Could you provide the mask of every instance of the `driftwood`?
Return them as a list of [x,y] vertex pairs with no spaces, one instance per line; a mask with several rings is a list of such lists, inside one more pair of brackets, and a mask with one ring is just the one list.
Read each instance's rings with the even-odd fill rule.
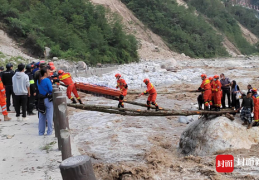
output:
[[128,108],[122,109],[110,106],[90,105],[82,104],[84,105],[78,104],[67,104],[68,106],[73,107],[79,109],[94,111],[109,113],[113,114],[117,114],[133,116],[181,116],[200,115],[220,115],[230,113],[228,114],[233,114],[236,112],[232,110],[220,111],[198,111],[176,110],[164,111],[166,110],[154,111],[130,109]]

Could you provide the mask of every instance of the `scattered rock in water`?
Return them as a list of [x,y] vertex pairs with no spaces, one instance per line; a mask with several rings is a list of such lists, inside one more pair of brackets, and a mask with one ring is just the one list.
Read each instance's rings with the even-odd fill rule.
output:
[[180,123],[189,124],[189,122],[188,118],[184,116],[180,116],[178,119],[179,124]]
[[247,127],[242,125],[236,121],[231,121],[225,117],[218,117],[211,120],[206,120],[205,118],[201,118],[194,122],[190,124],[187,128],[182,134],[180,139],[179,148],[180,152],[186,155],[196,155],[200,156],[209,155],[224,151],[231,149],[240,149],[244,148],[249,150],[253,144],[257,144],[259,141],[259,127],[254,127],[251,129],[247,130]]
[[87,67],[86,63],[82,61],[79,61],[77,64],[78,69],[81,70],[85,70]]

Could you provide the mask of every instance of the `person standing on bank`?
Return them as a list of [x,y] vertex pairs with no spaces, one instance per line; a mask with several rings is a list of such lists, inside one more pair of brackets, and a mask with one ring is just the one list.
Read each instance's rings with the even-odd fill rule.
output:
[[240,108],[240,102],[238,98],[237,100],[237,93],[240,93],[241,94],[239,87],[234,79],[231,83],[231,88],[232,104],[232,108],[236,108],[234,109],[236,110]]
[[13,89],[15,96],[15,108],[17,120],[20,120],[20,106],[22,106],[22,120],[27,120],[26,116],[27,106],[27,100],[29,96],[30,98],[30,84],[28,75],[27,75],[24,73],[25,69],[25,65],[22,63],[18,65],[18,70],[12,78],[13,85]]
[[33,113],[34,103],[36,94],[36,90],[35,83],[33,78],[32,69],[32,65],[30,64],[29,63],[26,67],[25,75],[26,74],[27,74],[29,78],[30,84],[30,91],[31,95],[32,96],[28,97],[27,106],[27,114],[30,115],[35,115],[35,113]]
[[37,84],[39,92],[38,102],[39,118],[39,135],[42,136],[45,134],[45,130],[46,120],[47,118],[47,127],[48,125],[47,135],[51,135],[53,131],[52,127],[53,121],[53,111],[52,92],[52,85],[51,80],[47,77],[49,77],[49,70],[45,67],[40,70],[40,76],[38,77]]
[[221,101],[222,103],[222,108],[226,108],[225,99],[227,94],[228,103],[228,107],[231,108],[230,93],[230,85],[231,83],[228,77],[227,79],[223,73],[220,76],[221,79],[220,82],[222,86],[222,95],[223,93]]
[[7,111],[10,111],[10,104],[11,106],[10,100],[12,94],[12,99],[14,100],[13,84],[12,79],[12,78],[14,75],[15,74],[13,70],[12,71],[13,65],[10,63],[9,62],[6,66],[7,70],[2,73],[2,81],[5,87],[6,95]]

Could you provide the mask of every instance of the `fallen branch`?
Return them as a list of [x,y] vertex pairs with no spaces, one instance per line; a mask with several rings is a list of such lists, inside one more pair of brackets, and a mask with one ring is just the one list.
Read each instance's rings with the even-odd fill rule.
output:
[[232,110],[226,111],[191,111],[181,110],[177,110],[163,111],[165,110],[157,111],[140,110],[125,108],[126,109],[122,109],[110,106],[90,105],[82,104],[84,105],[78,104],[68,104],[69,107],[73,107],[79,109],[94,111],[109,113],[113,114],[117,114],[133,116],[181,116],[200,115],[220,115],[228,113],[231,114],[235,113],[236,112]]

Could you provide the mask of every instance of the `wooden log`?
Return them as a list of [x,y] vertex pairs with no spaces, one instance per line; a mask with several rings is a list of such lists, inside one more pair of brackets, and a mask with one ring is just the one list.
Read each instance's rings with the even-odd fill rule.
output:
[[60,168],[63,180],[96,180],[96,178],[93,169],[90,157],[85,155],[86,156],[79,156],[71,157],[61,162]]
[[[168,94],[183,93],[200,93],[200,91],[194,90],[180,90],[178,91],[161,92],[157,92],[157,94]],[[138,95],[142,93],[142,92],[128,91],[127,94],[134,94]]]
[[72,157],[71,148],[70,135],[68,119],[68,113],[67,109],[66,96],[59,96],[58,95],[57,100],[62,102],[63,103],[58,106],[58,113],[60,133],[61,140],[61,144],[62,160],[64,160],[70,157]]
[[54,93],[55,100],[54,103],[54,111],[55,117],[54,121],[56,126],[55,127],[55,134],[58,136],[56,136],[58,140],[58,149],[61,150],[61,139],[60,135],[59,120],[58,106],[63,103],[62,102],[59,98],[58,100],[58,97],[62,96],[62,92],[61,91],[57,91],[55,92]]
[[[56,96],[56,94],[54,93],[59,91],[59,89],[57,88],[53,88],[52,92],[53,96],[53,120],[55,132],[55,137],[59,137],[57,135],[57,128],[55,118],[56,120],[56,113],[54,112],[57,112],[55,104],[56,98],[55,94]],[[52,88],[54,86],[53,84]]]
[[130,109],[128,108],[122,109],[110,106],[102,106],[90,105],[82,104],[84,105],[78,104],[67,104],[68,106],[73,107],[79,109],[94,111],[104,112],[113,114],[117,114],[133,116],[181,116],[200,115],[220,115],[228,113],[231,114],[235,113],[236,112],[232,110],[226,111],[197,111],[177,110],[163,111],[165,110],[158,111],[154,111]]

